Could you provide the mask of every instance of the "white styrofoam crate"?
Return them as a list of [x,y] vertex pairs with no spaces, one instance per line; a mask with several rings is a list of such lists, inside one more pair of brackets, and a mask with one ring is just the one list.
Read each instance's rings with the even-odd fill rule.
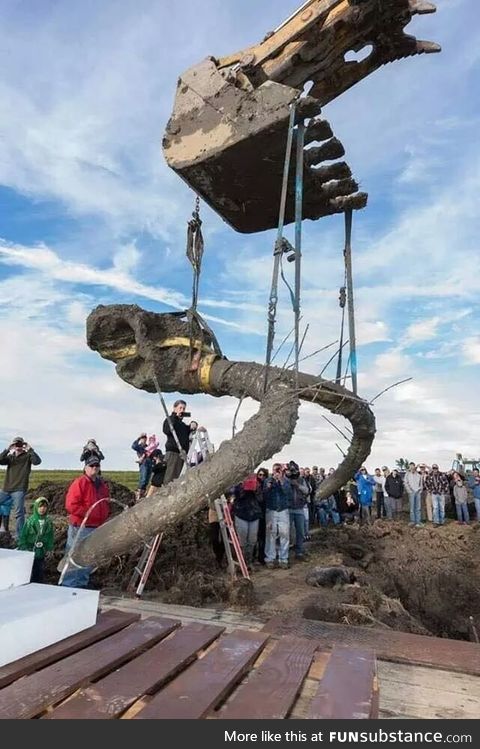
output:
[[29,551],[22,551],[7,549],[0,549],[0,591],[14,587],[24,585],[30,582],[34,553]]
[[0,592],[0,641],[2,645],[0,652],[0,666],[18,659],[66,638],[96,624],[99,592],[59,586],[32,583]]

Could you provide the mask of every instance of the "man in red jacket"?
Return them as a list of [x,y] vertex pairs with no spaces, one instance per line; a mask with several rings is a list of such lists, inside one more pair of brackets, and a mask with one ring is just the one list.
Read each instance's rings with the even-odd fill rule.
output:
[[[109,503],[109,490],[107,485],[99,475],[100,463],[97,456],[92,456],[86,462],[83,475],[73,481],[67,492],[65,505],[69,516],[69,521],[67,541],[65,552],[66,558],[76,539],[78,543],[83,540],[108,519],[110,510]],[[60,584],[67,587],[86,588],[88,585],[91,567],[77,567],[71,562],[60,583]],[[73,563],[75,554],[73,553]]]

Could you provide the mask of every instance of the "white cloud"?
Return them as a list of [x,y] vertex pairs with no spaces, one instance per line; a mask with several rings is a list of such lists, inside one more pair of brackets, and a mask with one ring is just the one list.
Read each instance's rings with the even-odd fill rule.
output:
[[435,338],[437,334],[438,327],[440,323],[440,317],[434,317],[432,318],[413,323],[406,329],[404,337],[404,345],[408,345],[412,343],[426,341]]
[[480,337],[477,336],[466,339],[461,345],[462,351],[466,362],[470,364],[480,364]]

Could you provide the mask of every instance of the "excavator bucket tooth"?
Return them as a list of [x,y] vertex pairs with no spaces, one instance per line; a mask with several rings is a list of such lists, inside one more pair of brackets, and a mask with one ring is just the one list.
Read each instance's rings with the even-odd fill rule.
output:
[[[321,179],[330,174],[327,167],[317,168],[321,162],[341,158],[345,152],[326,120],[318,118],[322,107],[384,64],[407,56],[440,51],[439,46],[404,34],[404,28],[415,14],[435,13],[435,6],[425,0],[322,0],[310,0],[256,46],[221,59],[211,57],[186,71],[179,79],[173,113],[168,123],[163,141],[164,154],[168,164],[226,221],[238,231],[248,233],[277,227],[290,111],[295,102],[295,123],[310,119],[305,131],[304,217],[313,219],[349,208],[362,208],[366,201],[366,193],[359,193],[349,176],[331,177],[342,181],[339,191],[351,188],[351,193],[328,198]],[[285,223],[294,221],[294,144],[287,196]],[[346,54],[352,50],[359,52],[369,44],[373,48],[364,59],[347,61]],[[311,80],[312,86],[307,97],[302,94],[303,86]]]

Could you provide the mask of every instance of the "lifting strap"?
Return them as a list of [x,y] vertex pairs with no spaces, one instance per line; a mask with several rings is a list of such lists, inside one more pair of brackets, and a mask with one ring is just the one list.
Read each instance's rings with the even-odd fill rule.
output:
[[288,129],[287,141],[283,176],[277,236],[274,248],[274,259],[271,288],[268,309],[268,323],[265,378],[265,389],[267,383],[268,371],[271,361],[275,331],[276,312],[278,300],[278,282],[280,267],[280,260],[284,251],[283,232],[285,217],[289,170],[292,148],[296,106],[293,103],[291,108]]
[[347,294],[348,314],[350,353],[350,367],[352,379],[352,389],[354,394],[357,395],[357,360],[356,345],[355,322],[354,300],[353,289],[352,254],[351,246],[352,224],[352,209],[348,208],[345,212],[345,247],[344,251],[345,271]]
[[[298,378],[299,336],[300,306],[300,270],[301,248],[301,233],[303,209],[303,166],[304,122],[300,123],[297,127],[296,156],[295,201],[295,248],[283,237],[289,174],[295,124],[296,101],[291,106],[288,129],[282,186],[277,234],[273,254],[274,258],[271,288],[268,307],[268,324],[265,366],[264,390],[266,390],[268,378],[268,373],[272,358],[278,297],[278,281],[280,273],[283,280],[289,289],[295,320],[295,367]],[[283,253],[292,250],[293,254],[287,259],[295,261],[295,285],[293,291],[283,274],[282,261]]]

